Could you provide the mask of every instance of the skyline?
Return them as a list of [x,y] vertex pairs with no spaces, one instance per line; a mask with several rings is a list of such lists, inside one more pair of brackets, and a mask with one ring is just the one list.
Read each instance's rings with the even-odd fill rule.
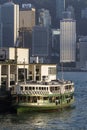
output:
[[[52,1],[54,0],[39,0],[41,1],[37,0],[24,0],[26,1],[22,0],[13,0],[14,3],[19,4],[19,5],[21,9],[21,3],[29,3],[33,4],[36,10],[36,16],[38,13],[38,9],[44,8],[49,10],[52,18],[52,27],[55,28],[59,28],[60,26],[59,19],[56,19],[56,2],[55,4],[56,0]],[[81,1],[75,0],[66,0],[66,7],[67,9],[68,5],[70,5],[74,8],[75,14],[75,18],[77,22],[77,26],[76,31],[78,35],[87,35],[87,26],[86,28],[87,19],[81,18],[81,11],[83,8],[84,10],[86,6],[87,8],[87,4],[86,0],[79,0]],[[6,2],[9,0],[0,0],[0,2],[1,4]],[[37,25],[37,20],[36,23]]]
[[[10,7],[10,3],[12,7],[13,9],[15,5],[16,4],[12,4],[10,1],[9,4],[3,4],[1,7],[2,9],[3,5],[9,5],[7,9],[7,6],[5,6],[6,11],[5,13],[3,8],[3,13],[1,9],[1,21],[3,25],[2,32],[2,36],[8,36],[8,38],[3,37],[2,42],[3,47],[7,47],[7,46],[4,45],[5,43],[5,42],[3,43],[3,39],[8,40],[14,47],[15,43],[14,44],[8,39],[11,38],[12,38],[9,32],[15,33],[13,32],[18,31],[19,31],[19,39],[21,38],[23,43],[21,47],[26,47],[26,40],[27,42],[28,48],[31,48],[31,51],[34,52],[30,54],[36,56],[38,56],[37,55],[46,59],[47,57],[50,63],[54,57],[56,57],[60,60],[59,61],[58,60],[56,61],[55,59],[55,62],[61,62],[62,61],[61,57],[63,56],[63,62],[77,62],[76,59],[76,54],[77,52],[75,51],[77,42],[76,36],[76,34],[78,39],[78,33],[76,33],[76,22],[75,25],[75,29],[74,30],[72,29],[73,25],[71,24],[70,26],[71,21],[75,19],[73,16],[75,15],[73,7],[72,8],[68,8],[64,15],[65,16],[59,19],[60,26],[61,24],[61,19],[71,19],[68,24],[66,24],[68,25],[61,29],[61,26],[58,28],[54,28],[52,24],[51,26],[51,14],[48,9],[38,10],[38,15],[35,16],[36,12],[37,10],[29,7],[30,8],[21,8],[18,10],[17,11],[20,12],[20,16],[18,19],[19,23],[20,22],[16,30],[12,29],[14,24],[14,19],[18,20],[16,18],[16,16],[17,12],[10,14],[12,11],[10,10],[11,12],[9,12]],[[58,37],[53,36],[55,35],[55,32],[52,36],[52,29],[56,29],[60,29],[60,34],[57,33],[57,34]],[[46,27],[46,29],[48,29],[47,33],[45,32],[44,34],[44,29],[40,27]],[[31,42],[28,36],[30,31],[31,31]],[[65,34],[67,31],[67,38],[69,40],[66,40],[66,38],[64,38],[66,35]],[[62,49],[68,49],[67,48],[68,46],[69,51],[66,50],[64,50],[62,54]],[[6,45],[8,44],[8,47],[9,47],[13,47],[11,46],[7,42],[6,41]],[[7,26],[9,28],[5,31],[3,31],[4,27],[6,30]],[[8,13],[10,17],[7,18],[7,11]],[[35,18],[30,16],[33,16],[28,14],[32,14],[33,11],[33,15]],[[35,30],[35,28],[34,26],[39,27],[39,28]],[[34,22],[33,26],[32,26],[31,26],[32,21]],[[63,3],[59,3],[62,4],[60,7],[64,4],[64,0]],[[29,20],[30,18],[30,26],[29,24]],[[13,24],[12,24],[11,20],[13,20]],[[29,17],[27,20],[27,16],[28,15]],[[57,25],[58,23],[58,18],[57,20]],[[57,42],[55,42],[55,40],[56,38]],[[58,47],[59,49],[60,47],[60,53],[59,51]],[[27,34],[27,37],[24,36]],[[66,54],[67,55],[63,54],[65,52]],[[37,18],[37,22],[35,21]],[[76,21],[77,23],[78,25],[78,21]],[[62,44],[62,48],[61,50],[61,46]],[[24,7],[23,4],[22,7]],[[49,16],[50,20],[48,18]],[[6,23],[6,24],[3,23],[7,22]],[[75,35],[75,36],[73,35],[74,33]],[[64,40],[66,41],[64,42],[63,42]],[[25,21],[26,18],[26,23]],[[53,51],[55,50],[56,52]],[[10,21],[8,21],[9,19]],[[21,28],[20,26],[21,24]],[[6,35],[5,33],[6,31]],[[60,36],[58,36],[59,34]],[[60,37],[60,41],[59,39]],[[66,47],[64,47],[65,45]],[[56,49],[57,47],[57,51]],[[42,48],[42,52],[41,50]],[[46,49],[46,53],[45,51]],[[40,11],[42,12],[39,12]],[[56,17],[55,18],[56,20]],[[13,19],[10,19],[11,18]],[[9,30],[10,29],[12,30]],[[17,38],[16,39],[17,41]],[[59,58],[60,56],[60,59]]]

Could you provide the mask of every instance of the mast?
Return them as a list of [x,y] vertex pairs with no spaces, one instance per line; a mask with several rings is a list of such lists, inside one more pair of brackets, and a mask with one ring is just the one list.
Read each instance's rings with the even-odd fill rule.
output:
[[17,46],[15,44],[15,70],[16,68],[15,73],[15,84],[19,83],[18,82],[18,76],[17,63]]
[[24,83],[26,83],[26,79],[25,72],[25,57],[24,59]]

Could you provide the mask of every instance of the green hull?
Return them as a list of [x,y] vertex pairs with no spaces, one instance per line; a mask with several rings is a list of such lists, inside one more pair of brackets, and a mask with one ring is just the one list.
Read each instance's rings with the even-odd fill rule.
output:
[[65,103],[67,102],[61,104],[55,105],[57,104],[51,105],[40,105],[42,106],[36,105],[38,106],[34,105],[28,105],[24,104],[22,105],[23,104],[18,104],[16,107],[17,112],[18,114],[21,113],[36,112],[46,112],[55,111],[59,111],[65,108],[70,107],[71,107],[72,103],[73,105],[74,99],[72,99],[69,103]]

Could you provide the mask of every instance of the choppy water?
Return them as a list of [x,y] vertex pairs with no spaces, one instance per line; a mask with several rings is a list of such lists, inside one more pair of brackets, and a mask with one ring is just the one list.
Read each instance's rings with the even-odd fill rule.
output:
[[[60,112],[44,113],[37,113],[23,114],[19,115],[13,114],[4,114],[0,115],[0,130],[87,130],[87,73],[85,72],[65,72],[64,74],[64,78],[68,80],[69,79],[75,82],[75,104],[74,102],[75,108],[71,109],[67,109],[59,113]],[[61,77],[61,73],[59,73],[59,77]]]

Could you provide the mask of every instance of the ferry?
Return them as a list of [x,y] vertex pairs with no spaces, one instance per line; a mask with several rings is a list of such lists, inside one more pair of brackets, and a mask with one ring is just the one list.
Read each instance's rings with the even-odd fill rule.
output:
[[[21,82],[17,83],[15,88],[16,98],[16,103],[17,113],[26,112],[43,112],[57,110],[62,110],[64,108],[68,107],[72,105],[74,101],[74,83],[71,81],[66,81],[63,79],[60,80],[56,78],[56,79],[53,78],[57,76],[54,76],[51,72],[51,77],[50,74],[47,76],[42,76],[44,78],[40,80],[33,80]],[[46,65],[45,67],[45,75],[47,71],[48,72],[49,68],[50,67],[53,71],[54,66],[51,65],[51,67],[49,66],[48,65],[48,70],[47,69]],[[40,73],[42,72],[40,67]],[[42,66],[41,64],[42,68],[44,68],[43,65]],[[36,78],[36,74],[35,72],[35,76]],[[36,64],[35,66],[37,67]],[[51,78],[46,78],[49,77]]]

